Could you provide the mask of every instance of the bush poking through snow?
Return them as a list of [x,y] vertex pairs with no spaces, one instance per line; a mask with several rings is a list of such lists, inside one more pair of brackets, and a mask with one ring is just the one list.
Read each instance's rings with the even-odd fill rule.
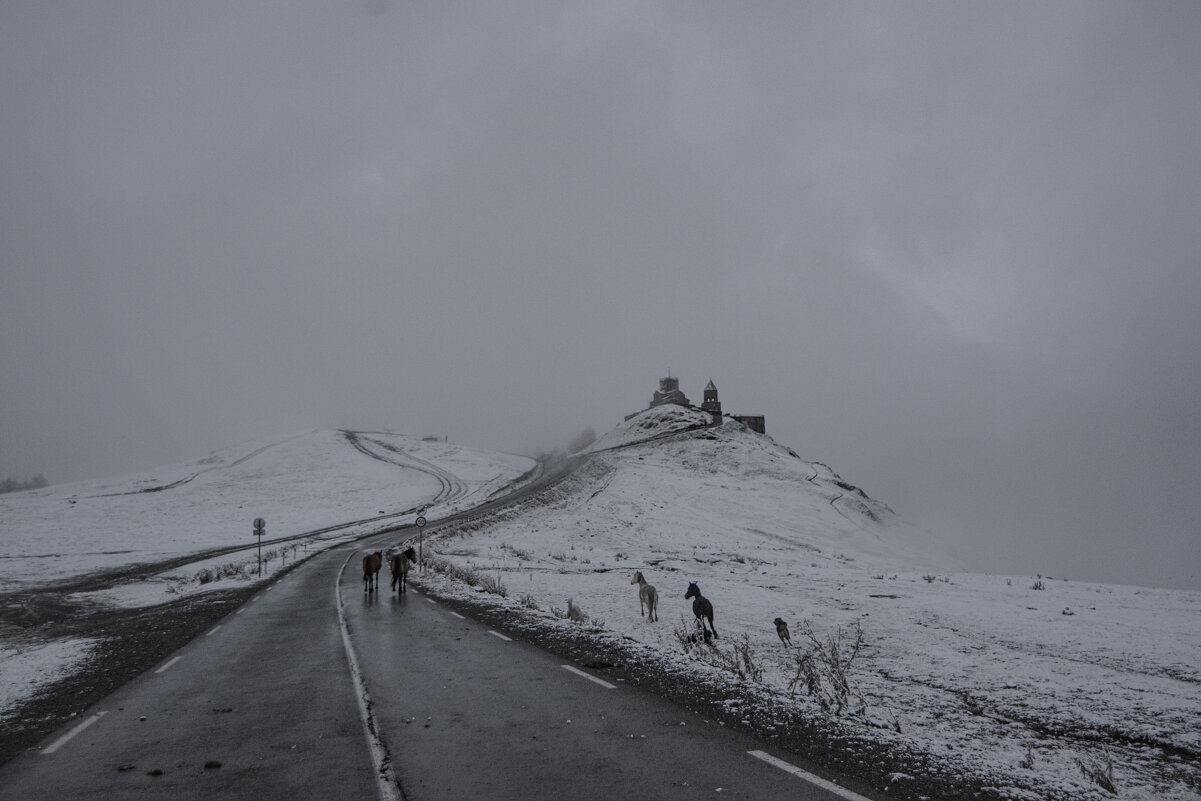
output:
[[503,583],[499,572],[495,579],[487,575],[481,575],[479,578],[479,585],[485,590],[503,598],[508,596],[508,592],[507,588]]
[[743,633],[740,641],[736,639],[728,650],[712,642],[707,644],[697,628],[691,626],[682,615],[679,624],[673,631],[685,653],[697,661],[730,673],[744,681],[763,682],[763,668],[756,659],[748,634]]
[[448,560],[434,557],[430,557],[425,561],[428,568],[443,574],[455,580],[461,581],[471,586],[479,586],[481,582],[479,574],[470,568],[459,566]]
[[841,715],[845,709],[856,715],[866,714],[866,702],[860,694],[852,690],[849,675],[850,669],[863,644],[863,634],[861,625],[857,620],[848,633],[840,625],[835,634],[827,635],[824,641],[818,638],[808,621],[803,621],[799,631],[809,642],[808,647],[800,649],[796,656],[796,674],[789,684],[789,689],[794,695],[797,686],[802,686],[810,697],[815,699],[823,711]]
[[194,579],[198,584],[205,584],[225,578],[238,577],[244,575],[248,564],[244,562],[230,562],[223,565],[203,568],[195,574]]
[[1115,795],[1117,794],[1113,779],[1113,766],[1109,751],[1102,751],[1103,761],[1093,757],[1088,758],[1087,762],[1079,759],[1074,760],[1084,777],[1108,792]]

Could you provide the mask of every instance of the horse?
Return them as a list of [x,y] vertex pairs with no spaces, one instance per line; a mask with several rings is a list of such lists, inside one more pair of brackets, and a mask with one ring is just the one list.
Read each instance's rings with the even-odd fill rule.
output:
[[786,647],[791,645],[790,633],[786,621],[779,617],[778,617],[773,620],[778,635],[781,641]]
[[[692,608],[702,632],[705,642],[709,642],[711,635],[714,639],[718,636],[713,623],[714,610],[711,602],[702,595],[696,582],[691,582],[685,595],[685,599],[694,598]],[[704,625],[707,618],[708,628]]]
[[399,593],[405,593],[407,584],[407,576],[412,566],[416,561],[417,557],[413,548],[409,547],[404,551],[391,556],[389,564],[391,576],[391,590],[396,591],[399,584]]
[[649,617],[651,622],[658,620],[657,611],[657,592],[654,586],[648,584],[640,571],[636,571],[630,583],[639,585],[640,613]]
[[362,563],[363,569],[364,593],[378,588],[378,574],[382,566],[382,551],[377,551],[363,557]]

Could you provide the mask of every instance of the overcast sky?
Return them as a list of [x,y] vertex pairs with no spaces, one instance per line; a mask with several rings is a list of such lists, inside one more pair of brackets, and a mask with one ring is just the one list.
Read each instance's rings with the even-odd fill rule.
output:
[[561,447],[587,426],[602,433],[644,406],[668,370],[696,403],[712,378],[728,412],[766,415],[768,434],[952,542],[973,569],[1201,589],[1201,5],[1195,2],[817,3],[169,2],[3,0],[0,20],[0,478],[73,481],[199,458],[216,449],[317,428],[385,428],[518,453]]

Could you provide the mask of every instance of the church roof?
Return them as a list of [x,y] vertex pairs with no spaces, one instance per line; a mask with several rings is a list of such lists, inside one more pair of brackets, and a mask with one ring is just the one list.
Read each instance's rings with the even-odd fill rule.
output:
[[710,379],[704,390],[711,390],[716,391],[717,389],[712,379]]

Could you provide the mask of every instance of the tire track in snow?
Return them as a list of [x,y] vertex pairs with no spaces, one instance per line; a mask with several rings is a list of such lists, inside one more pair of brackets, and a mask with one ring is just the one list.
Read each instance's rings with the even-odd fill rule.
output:
[[[428,474],[439,482],[440,489],[438,494],[428,504],[448,503],[461,498],[468,494],[467,484],[458,477],[433,463],[415,456],[395,446],[377,439],[362,437],[356,432],[343,430],[343,434],[349,443],[363,454],[380,462],[407,469],[411,469]],[[371,445],[385,452],[378,452],[367,445]]]

